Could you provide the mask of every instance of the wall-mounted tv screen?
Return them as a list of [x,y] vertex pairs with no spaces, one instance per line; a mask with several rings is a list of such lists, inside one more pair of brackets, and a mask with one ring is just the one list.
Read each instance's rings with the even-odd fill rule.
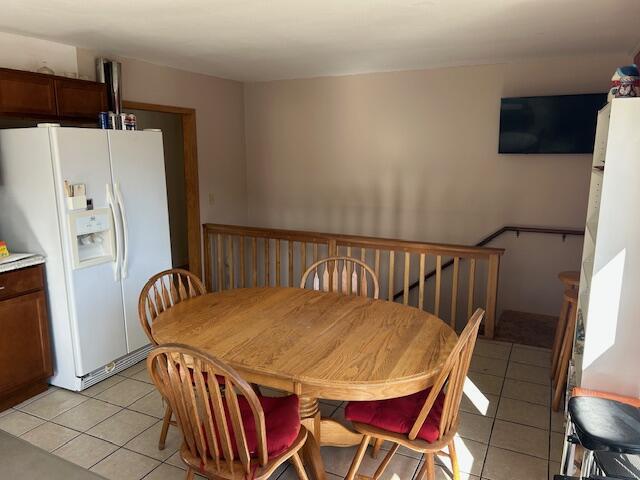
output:
[[502,98],[501,103],[499,153],[510,154],[569,154],[592,153],[593,149],[598,111],[607,103],[607,94],[584,94],[555,96],[508,98]]

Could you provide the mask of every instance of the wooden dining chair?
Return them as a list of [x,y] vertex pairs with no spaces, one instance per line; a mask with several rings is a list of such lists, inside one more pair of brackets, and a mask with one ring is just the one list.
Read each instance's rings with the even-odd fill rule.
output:
[[399,398],[376,401],[356,401],[348,403],[345,410],[345,418],[351,421],[355,430],[362,434],[363,438],[347,474],[346,480],[354,480],[367,448],[372,439],[392,442],[393,445],[372,477],[375,480],[381,477],[399,447],[402,446],[424,454],[424,464],[416,478],[418,480],[435,480],[435,454],[441,453],[449,456],[452,464],[454,480],[460,480],[459,466],[454,443],[454,436],[457,432],[459,409],[463,393],[463,388],[475,345],[480,324],[485,312],[478,308],[470,319],[444,364],[433,386],[415,394]]
[[[181,269],[168,269],[152,276],[144,286],[139,296],[138,309],[139,319],[143,329],[152,344],[157,346],[158,342],[154,338],[152,332],[152,323],[159,314],[171,308],[175,305],[190,298],[206,294],[206,288],[199,278],[191,272]],[[172,411],[169,403],[166,407],[158,446],[160,450],[164,449],[169,426],[176,423],[172,422]]]
[[206,294],[206,288],[200,279],[194,274],[186,270],[177,268],[163,271],[152,276],[147,282],[140,293],[138,307],[139,319],[144,330],[151,343],[158,345],[153,337],[151,327],[154,320],[161,313],[171,308],[175,305],[187,299]]
[[[245,381],[230,367],[202,351],[181,344],[166,344],[152,349],[147,360],[147,367],[153,382],[170,404],[184,438],[179,454],[188,467],[186,480],[193,479],[195,471],[211,479],[266,479],[286,460],[291,460],[300,480],[308,480],[298,452],[306,441],[307,431],[300,423],[298,396],[294,395],[282,397],[266,397],[256,394],[250,385]],[[221,391],[215,378],[224,377],[225,389]]]
[[304,273],[301,280],[300,288],[306,288],[310,277],[311,279],[311,288],[318,290],[368,296],[369,290],[368,276],[371,280],[373,291],[373,298],[379,299],[379,282],[377,276],[372,268],[362,261],[351,257],[343,256],[333,256],[318,261],[312,264]]

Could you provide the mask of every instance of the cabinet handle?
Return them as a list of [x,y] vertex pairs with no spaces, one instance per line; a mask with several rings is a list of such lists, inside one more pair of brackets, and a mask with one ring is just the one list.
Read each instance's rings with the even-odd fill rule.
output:
[[0,291],[5,289],[5,286],[0,286]]

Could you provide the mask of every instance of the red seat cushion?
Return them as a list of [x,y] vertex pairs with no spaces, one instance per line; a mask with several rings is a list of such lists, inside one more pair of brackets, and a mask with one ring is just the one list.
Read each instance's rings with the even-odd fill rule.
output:
[[[218,384],[223,385],[225,384],[225,377],[220,375],[216,375],[216,379],[218,383]],[[191,378],[192,382],[196,383],[195,382],[194,377],[194,372],[193,368],[188,368]],[[208,376],[207,372],[202,372],[203,378],[204,381],[207,382]],[[176,366],[179,373],[181,367],[180,364],[176,364]]]
[[[299,402],[296,394],[282,397],[274,397],[258,396],[259,400],[264,412],[265,418],[267,450],[269,458],[275,457],[290,447],[296,439],[300,431]],[[256,432],[256,426],[251,408],[245,397],[239,395],[238,400],[248,448],[250,455],[255,456],[258,452],[258,442]],[[224,401],[228,427],[229,427],[233,452],[237,456],[237,449],[231,421],[225,399]]]
[[[408,434],[413,426],[431,390],[430,388],[408,396],[391,399],[375,401],[353,401],[348,403],[345,410],[345,418],[351,421],[365,424],[395,433]],[[417,437],[430,443],[435,441],[440,437],[439,427],[444,401],[444,395],[442,391],[438,396],[419,432]]]

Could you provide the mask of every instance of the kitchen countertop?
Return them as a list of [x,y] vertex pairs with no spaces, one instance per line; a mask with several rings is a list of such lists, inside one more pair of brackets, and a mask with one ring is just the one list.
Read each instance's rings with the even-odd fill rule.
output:
[[[9,257],[4,257],[0,258],[0,273],[16,270],[36,265],[41,264],[45,262],[44,256],[38,254],[25,257],[24,254],[10,254]],[[16,258],[12,262],[12,257]]]

